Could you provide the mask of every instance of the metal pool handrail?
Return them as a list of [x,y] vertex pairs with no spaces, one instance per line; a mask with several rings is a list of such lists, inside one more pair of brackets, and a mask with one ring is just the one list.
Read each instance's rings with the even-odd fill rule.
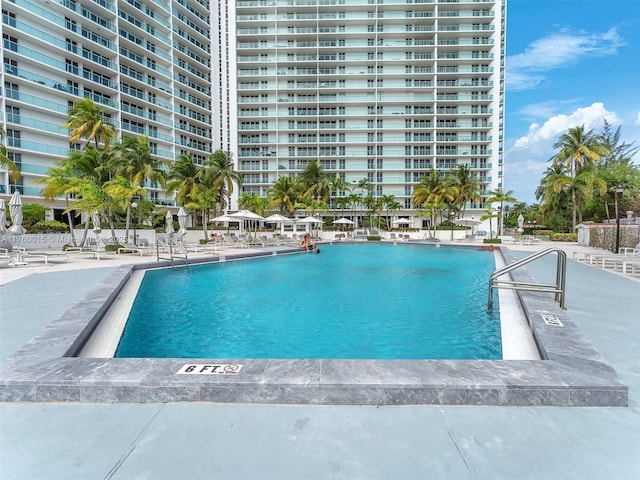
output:
[[[516,290],[524,290],[555,293],[555,300],[559,302],[559,306],[565,310],[566,259],[566,254],[562,249],[550,247],[537,252],[506,266],[499,269],[492,273],[489,280],[489,288],[488,309],[492,309],[493,303],[493,288],[502,288]],[[499,277],[550,253],[557,253],[556,284],[546,284],[514,281],[498,280]]]

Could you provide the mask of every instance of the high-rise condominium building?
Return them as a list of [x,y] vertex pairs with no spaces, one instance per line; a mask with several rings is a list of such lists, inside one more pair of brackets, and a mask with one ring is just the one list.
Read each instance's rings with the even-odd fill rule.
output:
[[[393,195],[404,208],[412,209],[411,195],[417,182],[434,168],[444,176],[461,165],[468,165],[485,193],[502,187],[505,35],[506,0],[240,0],[233,2],[198,0],[3,0],[3,124],[9,156],[20,166],[24,177],[14,186],[4,172],[0,181],[0,193],[10,194],[16,187],[33,200],[39,198],[42,185],[36,183],[56,161],[69,153],[68,131],[61,129],[69,108],[78,97],[89,96],[102,106],[121,136],[143,134],[148,136],[155,156],[172,160],[187,152],[200,162],[217,148],[230,151],[243,177],[242,192],[264,196],[278,177],[299,175],[310,161],[318,161],[325,172],[342,177],[348,185],[358,185],[365,178],[374,196]],[[173,204],[157,185],[149,185],[150,196],[160,204]],[[481,209],[483,201],[467,206]]]

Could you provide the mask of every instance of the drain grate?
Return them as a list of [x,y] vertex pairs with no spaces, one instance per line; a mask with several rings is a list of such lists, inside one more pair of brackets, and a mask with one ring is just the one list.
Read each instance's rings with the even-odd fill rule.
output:
[[542,317],[544,321],[547,325],[563,327],[564,326],[560,320],[556,315],[550,314],[541,314]]

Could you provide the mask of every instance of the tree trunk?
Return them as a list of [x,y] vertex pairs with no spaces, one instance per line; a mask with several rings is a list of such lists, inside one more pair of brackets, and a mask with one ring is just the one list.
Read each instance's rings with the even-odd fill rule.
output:
[[131,213],[130,206],[131,205],[127,205],[126,214],[125,229],[125,233],[124,238],[125,236],[125,240],[127,243],[129,239],[130,219]]
[[574,187],[572,187],[572,232],[575,231],[576,223],[577,210],[576,207],[576,191]]
[[80,244],[80,246],[84,246],[86,242],[89,228],[89,224],[90,220],[88,215],[87,214],[87,219],[85,222],[85,224],[82,238]]
[[[73,223],[71,212],[72,211],[68,211],[67,213],[69,229],[71,238],[71,242],[73,246],[77,246],[77,244],[74,232]],[[67,194],[65,197],[66,204],[67,210],[69,207],[69,198]]]
[[118,243],[118,240],[115,231],[115,227],[113,221],[113,213],[111,209],[112,208],[109,208],[107,217],[109,225],[111,231],[112,241],[114,243]]

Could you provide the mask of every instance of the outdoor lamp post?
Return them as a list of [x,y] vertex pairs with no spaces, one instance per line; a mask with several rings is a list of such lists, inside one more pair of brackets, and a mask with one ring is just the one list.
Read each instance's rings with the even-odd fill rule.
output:
[[[137,223],[135,217],[135,213],[134,214],[134,236],[133,242],[137,247]],[[136,201],[134,200],[131,204],[131,209],[135,212],[135,210],[136,210],[138,205]]]
[[620,241],[620,216],[619,212],[620,208],[620,203],[622,196],[623,190],[622,186],[615,189],[616,197],[616,232],[615,253],[617,254],[619,253]]

